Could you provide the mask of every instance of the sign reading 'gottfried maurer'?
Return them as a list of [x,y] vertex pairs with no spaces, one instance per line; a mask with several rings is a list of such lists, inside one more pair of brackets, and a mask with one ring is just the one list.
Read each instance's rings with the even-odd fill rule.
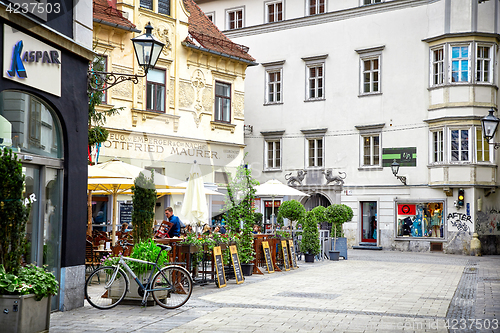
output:
[[8,25],[4,24],[3,59],[3,77],[25,85],[33,87],[60,97],[61,95],[61,51],[30,36]]

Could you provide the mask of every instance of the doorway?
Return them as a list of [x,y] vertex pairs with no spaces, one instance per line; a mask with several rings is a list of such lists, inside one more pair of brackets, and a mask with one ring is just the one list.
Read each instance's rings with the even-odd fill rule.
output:
[[361,242],[373,243],[377,243],[378,233],[377,208],[377,201],[367,201],[365,202],[361,202]]

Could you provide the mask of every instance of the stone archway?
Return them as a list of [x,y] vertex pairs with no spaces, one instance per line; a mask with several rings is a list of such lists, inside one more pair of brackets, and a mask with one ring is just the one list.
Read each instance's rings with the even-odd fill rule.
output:
[[[320,193],[314,193],[307,197],[305,199],[304,206],[307,212],[318,206],[328,207],[328,206],[332,204],[332,202],[324,195]],[[329,230],[331,226],[328,223],[324,222],[320,225],[320,230]]]

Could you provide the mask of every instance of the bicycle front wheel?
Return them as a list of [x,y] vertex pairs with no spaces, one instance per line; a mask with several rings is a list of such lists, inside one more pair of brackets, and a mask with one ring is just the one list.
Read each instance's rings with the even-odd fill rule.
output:
[[155,276],[153,280],[152,295],[155,301],[161,306],[168,309],[174,309],[179,307],[186,303],[191,296],[193,281],[188,271],[182,267],[178,266],[169,266],[162,269]]
[[[85,285],[85,297],[89,303],[96,308],[101,309],[109,309],[115,307],[121,301],[122,301],[128,289],[128,283],[122,270],[115,267],[105,266],[97,269],[87,278]],[[113,275],[117,269],[116,276]]]

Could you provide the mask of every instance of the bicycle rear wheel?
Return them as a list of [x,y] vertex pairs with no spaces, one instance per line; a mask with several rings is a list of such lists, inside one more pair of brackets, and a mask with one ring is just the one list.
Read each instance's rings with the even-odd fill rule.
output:
[[116,269],[116,267],[105,266],[97,269],[87,278],[85,285],[85,297],[89,303],[96,308],[101,309],[109,309],[115,307],[124,297],[128,289],[128,283],[122,270],[118,269],[116,276],[113,281],[111,280]]
[[169,266],[162,269],[154,276],[152,289],[164,289],[162,290],[156,290],[151,292],[154,299],[160,306],[169,309],[174,309],[179,307],[186,303],[192,294],[192,289],[193,281],[188,271],[182,267],[178,266]]

